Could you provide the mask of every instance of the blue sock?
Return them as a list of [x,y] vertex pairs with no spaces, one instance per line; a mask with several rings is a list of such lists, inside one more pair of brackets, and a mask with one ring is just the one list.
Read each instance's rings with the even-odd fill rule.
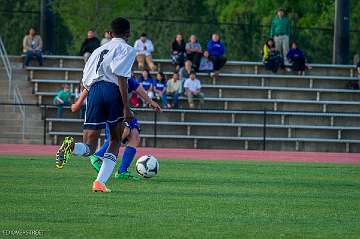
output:
[[103,145],[102,144],[101,148],[94,154],[99,157],[103,157],[106,152],[109,145],[109,141],[105,141]]
[[104,139],[105,141],[101,148],[94,154],[99,157],[103,157],[106,152],[108,147],[109,147],[110,139],[110,131],[109,126],[110,125],[106,124],[105,133],[105,139]]
[[126,147],[123,154],[121,164],[118,171],[119,173],[126,172],[128,168],[131,164],[135,156],[136,152],[136,148],[130,146],[126,146]]

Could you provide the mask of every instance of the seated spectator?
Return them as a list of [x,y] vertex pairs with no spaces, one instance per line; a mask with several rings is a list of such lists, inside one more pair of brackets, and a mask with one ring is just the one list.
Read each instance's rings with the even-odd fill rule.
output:
[[111,32],[107,31],[105,31],[104,34],[104,38],[102,39],[100,44],[101,46],[105,44],[111,40],[112,39]]
[[208,51],[204,51],[203,56],[201,59],[199,69],[200,72],[206,72],[210,73],[213,72],[214,68],[213,66],[213,62],[209,59],[209,55]]
[[300,49],[299,49],[297,44],[296,42],[292,42],[291,47],[287,54],[287,58],[290,64],[290,67],[292,71],[296,71],[300,73],[301,73],[306,70],[305,57],[304,52]]
[[166,91],[167,95],[172,97],[172,104],[167,104],[168,108],[175,107],[173,108],[178,108],[178,98],[179,96],[182,92],[182,85],[180,79],[179,81],[179,77],[178,73],[174,73],[172,78],[167,82],[167,87]]
[[192,65],[191,61],[187,60],[184,65],[184,67],[180,68],[179,73],[179,78],[182,86],[184,84],[185,80],[189,78],[190,76],[191,71],[192,73]]
[[[129,98],[129,102],[131,105],[131,106],[136,108],[140,107],[140,105],[141,101],[139,97],[136,93],[137,92],[131,92],[131,96]],[[131,75],[130,79],[131,77],[134,81],[135,79],[134,73],[132,70]]]
[[219,34],[214,34],[213,33],[212,38],[208,43],[207,46],[209,54],[209,58],[213,63],[214,67],[214,71],[218,72],[225,64],[227,60],[225,56],[224,58],[224,54],[225,50],[223,42],[220,39],[220,38]]
[[167,81],[165,76],[163,72],[159,72],[156,76],[156,78],[154,84],[154,89],[156,97],[159,100],[161,100],[163,108],[167,108],[167,97],[166,93]]
[[274,73],[276,73],[280,67],[283,68],[284,68],[284,62],[282,57],[279,51],[275,49],[275,44],[272,38],[269,38],[264,45],[263,50],[263,61],[264,65],[267,70],[271,70]]
[[143,87],[147,92],[148,95],[150,99],[153,99],[155,95],[154,92],[154,80],[155,79],[151,78],[149,71],[145,69],[146,70],[143,70],[142,74],[139,78],[138,81]]
[[193,108],[195,107],[194,102],[194,98],[198,98],[200,101],[200,109],[204,102],[204,95],[201,91],[201,85],[200,81],[196,78],[196,74],[193,70],[190,75],[190,78],[186,79],[185,84],[184,82],[185,94],[187,97],[189,105],[189,108]]
[[175,39],[173,43],[172,44],[172,52],[171,56],[173,63],[174,65],[175,63],[176,69],[178,72],[179,68],[184,66],[184,63],[186,55],[185,47],[185,43],[183,39],[181,34],[177,34]]
[[151,40],[147,39],[147,35],[144,33],[142,33],[139,39],[135,41],[134,47],[137,52],[137,56],[136,57],[138,64],[138,69],[143,70],[145,67],[145,62],[146,62],[151,71],[152,70],[153,72],[156,68],[156,67],[153,62],[152,57],[152,53],[154,50],[153,44]]
[[84,41],[81,46],[80,53],[80,55],[84,57],[84,59],[85,63],[86,63],[93,51],[99,47],[100,46],[100,42],[99,39],[94,36],[94,32],[91,30],[87,32],[87,37]]
[[42,40],[39,34],[37,36],[34,28],[30,28],[27,35],[24,37],[23,42],[23,51],[25,54],[25,60],[24,64],[25,66],[29,66],[30,62],[34,56],[37,60],[39,65],[42,66],[43,64],[42,52],[43,44]]
[[202,55],[202,49],[200,44],[197,40],[196,36],[195,35],[191,35],[189,40],[190,41],[186,43],[186,47],[187,59],[191,61],[193,66],[193,69],[196,71],[200,70],[199,69],[200,62]]
[[70,89],[68,84],[64,84],[63,89],[59,91],[53,100],[54,105],[57,105],[57,117],[59,118],[63,118],[63,106],[69,106],[70,104],[70,100],[71,94]]

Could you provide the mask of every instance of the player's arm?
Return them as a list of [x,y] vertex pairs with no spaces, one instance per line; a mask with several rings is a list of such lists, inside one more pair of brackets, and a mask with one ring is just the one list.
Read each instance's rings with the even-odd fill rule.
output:
[[142,85],[139,85],[136,90],[136,92],[145,102],[147,104],[157,112],[161,112],[162,110],[160,106],[154,101],[150,98],[145,90]]
[[122,76],[118,76],[118,82],[119,88],[121,95],[123,104],[123,108],[124,118],[126,122],[130,122],[132,118],[132,116],[131,112],[129,108],[128,101],[127,83],[127,79],[126,78]]
[[81,107],[81,106],[88,95],[88,90],[85,88],[84,88],[80,96],[76,102],[75,103],[71,105],[71,111],[74,112],[78,111]]

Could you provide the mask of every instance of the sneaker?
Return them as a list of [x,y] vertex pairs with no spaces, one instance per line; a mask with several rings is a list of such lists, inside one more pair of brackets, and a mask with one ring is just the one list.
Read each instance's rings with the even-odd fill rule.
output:
[[100,170],[102,164],[102,160],[96,155],[94,154],[89,157],[92,167],[96,170],[95,171],[98,173]]
[[65,138],[62,144],[57,152],[56,157],[56,166],[58,169],[62,169],[67,161],[70,160],[70,157],[74,148],[74,139],[71,137],[65,137]]
[[121,172],[123,173],[116,172],[115,177],[117,179],[123,180],[136,181],[140,180],[140,178],[139,177],[132,174],[132,173],[128,171],[126,172]]
[[95,192],[111,192],[111,190],[107,188],[104,184],[99,181],[95,180],[93,183],[92,187],[92,191]]

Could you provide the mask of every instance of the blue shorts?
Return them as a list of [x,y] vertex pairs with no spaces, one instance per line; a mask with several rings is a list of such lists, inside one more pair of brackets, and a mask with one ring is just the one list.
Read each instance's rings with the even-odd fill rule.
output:
[[123,123],[126,125],[124,126],[130,129],[130,130],[133,129],[138,129],[139,133],[140,131],[140,129],[138,121],[135,117],[133,118],[132,119],[130,123],[127,122]]
[[[125,122],[125,127],[129,128],[131,133],[131,130],[136,129],[137,129],[140,134],[141,130],[137,119],[135,118],[134,117],[130,123]],[[108,124],[106,124],[105,133],[105,143],[103,144],[109,144],[110,138],[110,130]],[[126,144],[128,140],[127,138],[126,138],[122,140],[123,145],[124,144]]]
[[123,107],[122,100],[119,88],[116,84],[109,82],[104,81],[100,81],[93,84],[90,89],[87,99],[87,103],[84,124],[83,129],[102,129],[106,127],[106,123],[108,123],[110,128],[116,126],[118,122],[123,120]]
[[[133,129],[137,129],[140,134],[141,130],[137,119],[134,117],[130,123],[126,122],[124,124],[126,125],[124,126],[130,129],[130,134]],[[127,143],[128,139],[129,138],[126,138],[122,140],[122,143],[125,144]]]

